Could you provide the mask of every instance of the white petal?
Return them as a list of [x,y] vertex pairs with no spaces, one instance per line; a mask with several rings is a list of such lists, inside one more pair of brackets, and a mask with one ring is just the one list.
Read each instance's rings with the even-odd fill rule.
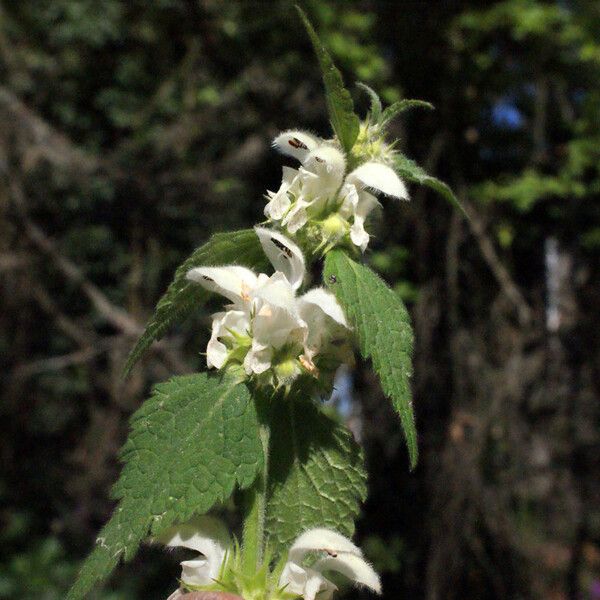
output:
[[318,137],[306,132],[295,130],[289,130],[278,135],[273,141],[272,146],[285,155],[291,156],[302,162],[308,153],[318,147],[323,142]]
[[362,552],[351,540],[335,531],[330,529],[322,528],[315,528],[305,532],[298,537],[290,549],[288,557],[292,561],[300,564],[306,553],[316,551],[327,551],[331,553],[338,553],[343,552],[362,557]]
[[282,223],[291,234],[295,234],[298,230],[306,224],[308,217],[306,208],[311,204],[299,198],[294,204],[283,220]]
[[282,272],[295,290],[301,286],[305,273],[305,266],[304,257],[299,247],[283,235],[274,231],[258,227],[254,228],[265,253],[269,259],[276,271]]
[[192,585],[209,585],[214,583],[214,579],[218,576],[219,568],[215,572],[211,570],[211,565],[208,560],[204,558],[186,561],[181,562],[182,570],[181,575],[181,579],[185,584]]
[[309,569],[309,577],[305,587],[304,595],[303,596],[304,600],[314,600],[318,594],[319,596],[319,600],[328,600],[332,597],[333,593],[337,588],[335,585],[324,577],[317,571]]
[[359,201],[359,193],[354,184],[344,183],[339,194],[343,199],[342,203],[339,209],[339,212],[342,217],[347,219],[351,216],[355,214]]
[[293,182],[298,174],[298,170],[287,167],[283,167],[283,173],[281,186],[277,192],[269,192],[268,196],[270,200],[265,207],[264,212],[267,217],[274,220],[281,220],[290,207],[291,201],[288,193]]
[[304,168],[318,175],[332,178],[338,180],[341,185],[346,165],[346,161],[342,152],[336,148],[329,146],[321,146],[308,154],[303,164]]
[[381,585],[379,576],[365,559],[354,554],[349,554],[340,552],[336,557],[330,556],[324,558],[316,562],[312,567],[319,572],[334,571],[339,572],[360,586],[365,586],[379,594],[381,593]]
[[309,291],[298,299],[299,310],[300,314],[304,320],[310,323],[312,320],[310,314],[311,311],[317,310],[323,313],[332,319],[337,323],[347,328],[348,326],[345,316],[341,307],[332,293],[322,288],[314,288]]
[[285,274],[278,270],[262,284],[255,289],[252,294],[252,298],[260,301],[253,304],[259,309],[265,304],[274,307],[282,308],[291,314],[296,314],[295,292]]
[[235,303],[242,303],[249,299],[249,292],[253,290],[257,283],[257,276],[250,270],[244,267],[232,265],[233,266],[215,267],[200,267],[192,269],[187,273],[186,277],[191,280],[197,282],[210,291],[218,293],[230,299]]
[[364,227],[364,218],[358,216],[354,216],[354,221],[350,229],[350,237],[353,244],[361,248],[361,251],[364,252],[367,248],[370,237],[366,231]]
[[227,314],[222,312],[213,315],[212,330],[211,337],[207,346],[207,367],[220,369],[226,362],[228,351],[227,347],[218,339],[222,330],[222,324]]
[[409,196],[405,185],[392,168],[384,164],[373,162],[367,162],[353,171],[347,176],[346,181],[369,191],[378,192],[394,198],[408,200]]
[[293,562],[287,562],[285,566],[279,581],[279,586],[285,586],[285,591],[290,593],[299,595],[306,600],[314,600],[315,596],[320,592],[319,600],[326,600],[331,597],[332,592],[336,589],[334,585],[326,579],[318,572],[312,569],[303,567]]
[[[290,285],[281,273],[276,273],[271,278],[274,282],[269,281],[264,287],[257,290],[257,301],[255,305],[256,314],[253,320],[253,327],[252,331],[254,340],[265,347],[270,346],[274,348],[279,348],[289,342],[303,343],[307,328],[306,324],[298,314],[295,301]],[[279,277],[283,281],[276,281]]]
[[355,214],[365,219],[374,209],[381,206],[381,205],[375,196],[365,191],[361,191],[358,195],[358,201],[355,210]]
[[364,227],[365,220],[372,210],[381,204],[376,199],[372,194],[365,191],[357,192],[356,187],[352,184],[344,184],[348,189],[340,210],[340,214],[347,219],[352,218],[352,224],[350,230],[350,236],[352,243],[361,248],[362,253],[366,250],[370,237]]
[[184,524],[169,529],[162,534],[159,541],[170,547],[184,547],[201,553],[204,557],[191,561],[186,561],[182,563],[184,573],[183,580],[193,584],[190,578],[203,582],[197,585],[209,584],[218,574],[226,552],[230,544],[230,538],[224,524],[217,518],[206,516],[194,519]]
[[247,313],[243,311],[230,310],[226,312],[215,313],[213,317],[211,337],[207,346],[207,364],[208,368],[215,368],[219,369],[225,364],[229,351],[224,343],[221,342],[219,338],[231,335],[231,331],[244,335],[248,335],[250,328],[250,324]]
[[244,362],[244,367],[247,374],[250,375],[253,373],[260,374],[271,368],[272,350],[270,347],[265,347],[254,343],[251,349],[246,355]]

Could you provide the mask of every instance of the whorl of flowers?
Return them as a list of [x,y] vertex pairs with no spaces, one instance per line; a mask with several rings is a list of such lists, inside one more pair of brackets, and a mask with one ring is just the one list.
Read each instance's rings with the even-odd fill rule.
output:
[[244,267],[234,265],[219,267],[198,267],[189,271],[187,277],[213,292],[220,294],[231,301],[222,312],[212,315],[212,333],[207,349],[207,367],[219,369],[241,365],[247,376],[262,384],[269,384],[275,387],[289,384],[300,375],[305,374],[313,377],[325,384],[330,384],[335,371],[340,364],[352,360],[348,326],[343,311],[332,294],[322,288],[315,288],[297,297],[305,276],[305,261],[301,251],[297,245],[278,232],[256,227],[256,234],[275,271],[272,275],[258,274]]
[[268,192],[265,214],[271,222],[302,240],[316,252],[325,252],[334,246],[344,244],[357,247],[364,252],[369,242],[369,235],[365,228],[365,221],[374,208],[379,205],[378,198],[386,197],[407,200],[408,193],[405,185],[388,163],[393,159],[393,150],[374,135],[368,125],[364,125],[362,134],[357,145],[358,149],[348,158],[356,165],[349,171],[346,158],[334,140],[324,140],[307,132],[291,130],[280,134],[273,140],[273,145],[278,151],[299,161],[301,166],[297,169],[284,166],[281,187],[275,192]]
[[182,547],[199,552],[199,557],[181,562],[182,569],[179,588],[170,595],[168,600],[177,600],[187,592],[200,591],[218,591],[238,595],[247,600],[288,600],[301,597],[305,600],[330,600],[338,587],[324,574],[337,573],[356,586],[368,588],[378,594],[382,593],[379,576],[365,559],[360,549],[349,539],[334,530],[323,528],[310,529],[298,536],[278,564],[272,570],[266,560],[265,566],[253,573],[245,573],[240,561],[240,550],[238,544],[230,538],[223,523],[216,518],[204,516],[167,530],[158,540],[170,548]]

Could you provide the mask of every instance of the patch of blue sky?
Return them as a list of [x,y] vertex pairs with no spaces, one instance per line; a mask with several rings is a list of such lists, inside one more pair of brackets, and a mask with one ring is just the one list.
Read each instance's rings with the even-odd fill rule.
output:
[[491,107],[491,118],[493,125],[499,128],[514,131],[523,127],[525,123],[525,118],[513,101],[507,98],[501,98]]

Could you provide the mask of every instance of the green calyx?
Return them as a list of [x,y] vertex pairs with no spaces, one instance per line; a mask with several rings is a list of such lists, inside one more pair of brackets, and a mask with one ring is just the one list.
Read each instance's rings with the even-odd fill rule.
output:
[[271,552],[267,549],[264,559],[261,565],[251,572],[244,569],[245,549],[241,547],[236,540],[232,549],[226,556],[218,576],[212,585],[198,586],[181,582],[182,587],[188,592],[201,591],[217,591],[230,593],[238,595],[247,600],[292,600],[299,596],[286,591],[284,587],[279,586],[279,579],[286,560],[282,559],[273,565]]
[[394,144],[388,144],[385,140],[385,132],[384,127],[378,123],[373,122],[369,118],[361,122],[357,139],[347,158],[349,171],[353,170],[364,162],[373,161],[392,165],[395,155]]

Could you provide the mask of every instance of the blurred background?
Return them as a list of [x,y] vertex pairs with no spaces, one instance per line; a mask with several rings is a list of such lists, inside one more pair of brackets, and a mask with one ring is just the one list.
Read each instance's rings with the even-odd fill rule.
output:
[[[596,0],[412,1],[395,2],[306,0],[302,3],[350,85],[358,79],[378,90],[388,103],[404,96],[434,102],[436,112],[414,112],[394,125],[404,151],[454,188],[471,216],[470,223],[432,192],[413,186],[411,203],[388,206],[372,227],[375,237],[365,258],[408,302],[416,332],[414,391],[422,459],[411,475],[398,423],[367,365],[360,365],[344,380],[343,409],[366,447],[371,491],[358,527],[358,540],[384,576],[385,598],[446,599],[600,599],[600,400],[600,5]],[[0,466],[0,598],[55,600],[63,596],[113,506],[107,495],[120,470],[115,456],[127,433],[127,419],[159,379],[202,368],[211,306],[170,333],[125,380],[119,376],[126,356],[178,264],[214,231],[249,226],[262,218],[265,190],[278,188],[281,160],[270,148],[270,140],[281,129],[296,127],[330,134],[318,66],[291,2],[214,0],[0,0]],[[157,550],[146,549],[93,598],[100,600],[162,599],[175,587],[177,562]],[[352,87],[359,110],[366,111],[367,101]]]

